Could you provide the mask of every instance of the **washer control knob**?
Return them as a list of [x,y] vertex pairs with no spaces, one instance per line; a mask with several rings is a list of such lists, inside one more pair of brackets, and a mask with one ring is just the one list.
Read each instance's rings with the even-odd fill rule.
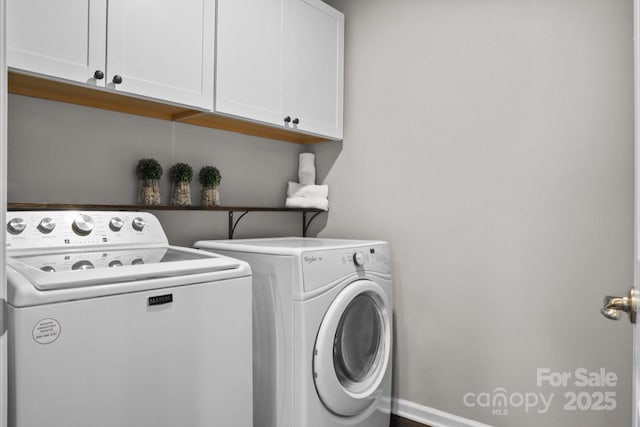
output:
[[140,217],[137,217],[133,219],[132,223],[132,227],[137,231],[142,231],[144,228],[146,224],[145,220],[144,219]]
[[24,219],[20,218],[12,218],[7,224],[7,231],[12,234],[16,235],[21,233],[25,230],[26,226],[26,222]]
[[123,263],[121,261],[117,260],[112,260],[108,265],[113,268],[114,267],[119,267],[123,266]]
[[117,217],[112,217],[109,223],[109,226],[112,231],[117,232],[121,230],[124,225],[124,221],[121,218]]
[[358,266],[363,266],[365,261],[365,257],[363,253],[359,251],[353,254],[353,260],[355,265]]
[[44,266],[40,268],[41,271],[48,272],[54,272],[56,271],[54,267],[50,266]]
[[85,270],[94,269],[94,266],[90,261],[86,260],[81,260],[72,265],[72,270],[76,271],[77,270]]
[[81,236],[87,236],[94,230],[95,222],[92,217],[84,214],[79,214],[75,219],[72,225],[72,228],[75,233]]
[[52,232],[55,228],[56,224],[55,220],[49,217],[47,217],[42,219],[37,227],[40,232],[44,234],[48,234]]

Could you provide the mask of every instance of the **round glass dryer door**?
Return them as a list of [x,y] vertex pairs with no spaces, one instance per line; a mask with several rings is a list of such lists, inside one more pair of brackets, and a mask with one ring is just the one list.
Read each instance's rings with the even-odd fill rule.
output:
[[379,387],[386,373],[390,357],[391,343],[391,309],[388,299],[380,285],[368,280],[360,280],[350,284],[337,296],[328,309],[319,329],[314,351],[313,373],[316,387],[319,397],[327,408],[338,415],[351,416],[359,414],[373,402],[378,394]]

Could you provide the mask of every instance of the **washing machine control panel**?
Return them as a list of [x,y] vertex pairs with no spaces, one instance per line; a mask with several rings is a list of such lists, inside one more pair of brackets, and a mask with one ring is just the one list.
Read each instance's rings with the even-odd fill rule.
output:
[[116,245],[127,245],[168,244],[167,238],[157,218],[150,213],[140,212],[111,212],[45,211],[12,211],[7,213],[6,235],[7,239],[7,249],[34,249],[84,247],[98,245],[102,247]]
[[374,272],[385,275],[391,274],[391,264],[390,253],[388,245],[381,244],[357,248],[310,251],[304,253],[302,257],[302,265],[304,280],[304,290],[307,292],[323,286],[339,277],[344,277],[354,273],[361,273]]

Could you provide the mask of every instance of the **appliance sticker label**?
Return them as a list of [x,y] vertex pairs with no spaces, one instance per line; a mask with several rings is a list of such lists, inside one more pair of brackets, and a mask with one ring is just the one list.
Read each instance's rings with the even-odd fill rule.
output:
[[56,320],[51,318],[47,318],[41,320],[36,323],[32,331],[33,340],[42,345],[50,344],[57,340],[60,335],[61,331],[61,327],[60,323]]

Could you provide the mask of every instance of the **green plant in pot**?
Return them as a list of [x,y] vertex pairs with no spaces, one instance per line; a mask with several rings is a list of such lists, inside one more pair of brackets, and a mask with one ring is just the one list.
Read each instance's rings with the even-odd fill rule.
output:
[[139,159],[136,169],[136,174],[139,180],[139,185],[137,203],[144,205],[160,205],[161,201],[159,181],[164,171],[158,161],[152,158]]
[[191,197],[190,186],[193,176],[193,170],[191,166],[186,163],[176,163],[170,168],[169,175],[173,184],[172,199],[171,201],[173,205],[184,206],[191,205]]
[[220,206],[220,198],[218,188],[221,181],[221,174],[217,167],[209,166],[205,166],[200,169],[199,176],[199,181],[202,186],[201,197],[201,203],[203,207],[212,206]]

